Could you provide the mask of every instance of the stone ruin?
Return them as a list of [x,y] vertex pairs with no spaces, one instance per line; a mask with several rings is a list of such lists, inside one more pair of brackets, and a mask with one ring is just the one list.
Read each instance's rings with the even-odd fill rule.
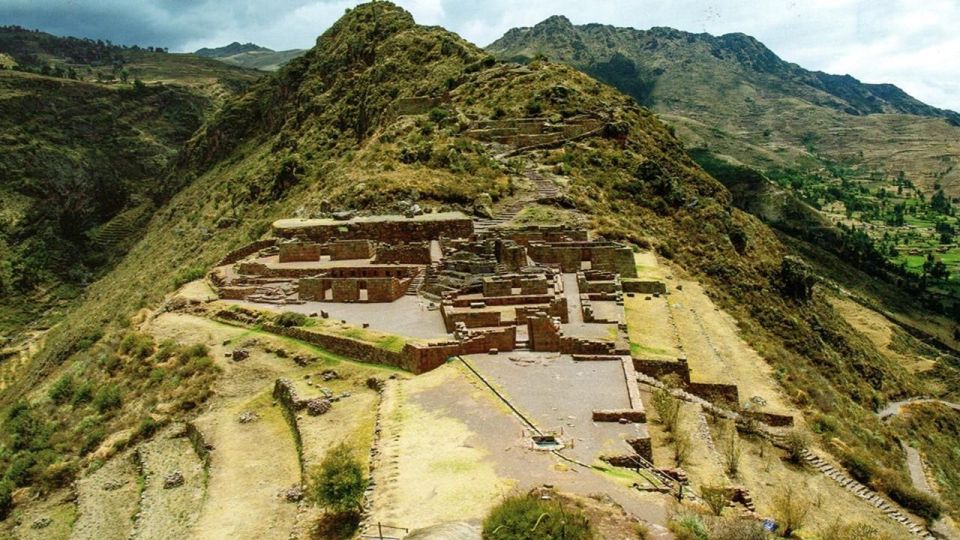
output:
[[[568,354],[578,361],[609,361],[621,363],[630,399],[630,408],[592,411],[593,422],[633,423],[631,449],[646,460],[650,458],[649,442],[626,330],[623,303],[625,284],[630,282],[631,290],[652,290],[655,285],[637,280],[632,250],[628,246],[592,236],[586,230],[561,226],[498,227],[475,232],[470,218],[456,212],[412,217],[394,216],[357,217],[346,220],[307,219],[281,220],[274,224],[274,240],[256,242],[229,255],[208,276],[221,298],[253,304],[308,304],[299,311],[310,312],[312,303],[325,319],[335,303],[379,303],[387,319],[423,316],[424,303],[441,322],[447,341],[407,341],[401,350],[388,350],[357,340],[303,327],[284,328],[267,323],[263,329],[312,343],[334,353],[399,367],[418,374],[433,369],[453,356],[521,351]],[[333,400],[321,398],[312,403],[296,403],[313,415],[326,413]],[[352,321],[357,326],[367,327],[366,321]]]

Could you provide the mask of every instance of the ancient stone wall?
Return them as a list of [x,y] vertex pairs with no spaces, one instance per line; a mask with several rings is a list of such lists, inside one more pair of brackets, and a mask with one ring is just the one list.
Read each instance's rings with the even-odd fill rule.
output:
[[276,243],[276,239],[271,238],[257,241],[232,251],[219,261],[215,266],[221,266],[233,264],[263,249],[273,247]]
[[536,351],[560,351],[561,334],[558,320],[543,313],[528,318],[528,332],[531,350]]
[[417,243],[385,244],[380,244],[377,248],[376,257],[374,262],[377,264],[407,264],[428,265],[432,263],[430,246],[430,242],[415,242]]
[[488,277],[483,279],[483,297],[496,297],[511,296],[513,293],[512,288],[513,284],[511,279],[505,279],[497,277]]
[[263,263],[247,261],[238,263],[237,274],[250,275],[271,278],[300,278],[319,275],[324,271],[316,268],[272,268]]
[[502,322],[500,311],[470,310],[472,311],[460,311],[444,312],[443,314],[445,325],[447,332],[453,332],[457,322],[463,322],[467,328],[475,328],[500,326]]
[[562,336],[560,340],[560,352],[566,354],[601,355],[615,355],[623,352],[617,350],[616,343],[611,341],[593,340],[568,336]]
[[667,292],[665,284],[661,281],[647,280],[629,279],[622,282],[622,287],[624,292],[646,294],[664,294]]
[[298,281],[298,287],[299,299],[307,301],[326,301],[326,292],[330,287],[330,280],[323,278],[303,278]]
[[333,278],[388,278],[392,277],[400,279],[413,277],[419,272],[420,268],[413,266],[389,265],[383,265],[381,266],[337,267],[326,269],[326,277]]
[[355,302],[360,300],[360,289],[358,280],[354,279],[335,279],[330,281],[333,302]]
[[319,261],[321,254],[321,246],[315,243],[293,242],[279,244],[279,262],[283,263],[290,262]]
[[375,253],[374,244],[369,240],[361,239],[359,240],[339,240],[332,242],[327,245],[331,260],[371,259]]
[[595,422],[619,422],[622,420],[635,423],[642,423],[646,422],[646,416],[644,410],[628,409],[603,409],[592,411],[592,420]]
[[367,290],[367,302],[392,302],[398,299],[404,295],[411,280],[402,281],[395,278],[385,278],[383,279],[370,279],[366,280]]
[[519,279],[520,295],[540,295],[547,294],[551,285],[546,278],[542,276],[537,276],[535,277]]
[[401,216],[392,216],[375,219],[370,218],[345,221],[322,220],[310,221],[294,226],[285,224],[283,220],[274,224],[274,232],[281,237],[303,236],[316,242],[328,243],[336,239],[343,240],[369,240],[386,243],[417,242],[436,240],[443,236],[454,238],[469,238],[473,233],[473,220],[461,214],[448,216],[434,216],[411,218],[405,218]]
[[240,287],[221,287],[217,289],[218,296],[222,299],[242,300],[245,299],[256,291],[257,287],[255,286],[244,286]]

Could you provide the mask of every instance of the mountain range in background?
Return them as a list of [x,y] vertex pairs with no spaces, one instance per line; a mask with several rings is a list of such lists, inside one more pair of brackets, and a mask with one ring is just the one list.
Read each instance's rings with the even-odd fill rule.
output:
[[215,48],[202,48],[193,53],[199,56],[216,59],[237,66],[265,71],[275,71],[291,60],[306,53],[306,49],[294,49],[282,51],[277,51],[251,43],[242,44],[238,42],[234,42],[226,46]]
[[[252,498],[242,489],[209,489],[232,504],[212,505],[202,496],[180,516],[148,501],[179,493],[158,483],[168,471],[150,474],[155,490],[137,496],[139,472],[126,457],[151,440],[172,441],[161,429],[220,407],[219,426],[237,427],[236,412],[257,400],[281,427],[285,421],[269,399],[275,371],[250,371],[250,386],[216,387],[241,369],[274,369],[264,347],[245,363],[223,354],[273,339],[204,319],[209,291],[205,275],[225,257],[267,237],[275,220],[296,216],[458,211],[477,215],[496,207],[510,223],[525,226],[581,225],[604,239],[626,243],[688,285],[669,288],[671,295],[694,289],[710,301],[709,318],[690,317],[684,331],[703,336],[701,355],[723,365],[747,357],[713,345],[711,321],[730,319],[728,334],[762,365],[761,375],[788,402],[802,432],[860,481],[890,497],[890,504],[930,519],[960,515],[960,465],[955,458],[958,416],[929,403],[926,414],[882,420],[880,407],[919,395],[960,403],[960,348],[954,232],[958,115],[925,105],[895,87],[806,71],[782,60],[753,38],[572,24],[562,16],[510,32],[484,50],[440,27],[417,25],[408,12],[388,2],[371,2],[349,10],[306,51],[271,51],[250,43],[178,54],[15,29],[0,31],[0,59],[17,65],[0,73],[0,331],[4,334],[0,375],[0,441],[17,452],[0,452],[1,489],[19,517],[0,521],[0,534],[43,527],[48,538],[91,520],[73,486],[95,486],[93,507],[107,503],[94,471],[128,466],[129,504],[94,525],[128,537],[144,523],[167,524],[170,535],[187,537],[198,512],[223,511],[219,532],[238,517],[287,536],[274,486]],[[281,458],[302,481],[302,443],[333,442],[330,436],[301,438],[295,421],[290,434],[233,437],[234,448],[270,459],[252,471],[246,452],[210,468],[219,479],[274,478]],[[742,480],[765,510],[778,504],[770,486],[806,486],[815,471],[781,463],[790,456],[746,436]],[[812,516],[822,522],[852,518],[898,528],[853,493],[843,493]],[[914,488],[900,442],[913,444],[933,472],[940,499]],[[179,436],[184,452],[224,460],[227,444]],[[338,430],[367,457],[376,439]],[[744,387],[732,407],[764,401],[742,380]],[[712,458],[689,466],[703,480],[717,472]],[[376,418],[376,404],[367,415],[320,416],[315,422]],[[920,257],[923,273],[885,266],[886,259],[912,264]],[[671,344],[680,334],[668,308],[664,335]],[[945,277],[926,264],[953,258]],[[288,453],[265,445],[290,436]],[[458,512],[459,506],[422,505],[427,511]],[[775,472],[757,466],[766,451]],[[156,323],[159,313],[171,314],[169,328]],[[490,498],[465,509],[478,515]],[[208,315],[228,317],[232,307]]]
[[[500,60],[527,63],[542,59],[566,63],[624,92],[650,108],[672,128],[698,163],[732,190],[737,205],[788,232],[825,246],[857,253],[856,257],[907,277],[945,276],[960,271],[960,248],[957,243],[956,205],[960,200],[960,113],[926,105],[892,84],[865,84],[850,76],[810,71],[783,60],[753,37],[738,33],[725,35],[695,34],[668,28],[641,30],[597,24],[574,25],[564,16],[553,16],[534,26],[512,29],[485,49]],[[933,289],[949,296],[959,294],[956,284]]]

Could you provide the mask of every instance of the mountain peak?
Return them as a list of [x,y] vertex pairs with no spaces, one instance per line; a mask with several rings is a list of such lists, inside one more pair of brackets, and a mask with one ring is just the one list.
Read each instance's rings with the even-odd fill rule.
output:
[[221,58],[249,52],[273,52],[272,49],[266,48],[250,42],[242,44],[238,41],[234,41],[228,45],[222,47],[212,48],[202,48],[195,51],[195,55],[212,58]]

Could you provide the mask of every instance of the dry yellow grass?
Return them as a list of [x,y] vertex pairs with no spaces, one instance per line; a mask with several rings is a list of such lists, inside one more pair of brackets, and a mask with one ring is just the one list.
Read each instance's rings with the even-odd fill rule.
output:
[[852,300],[830,296],[830,301],[834,308],[848,323],[874,343],[880,352],[912,373],[924,372],[934,368],[938,364],[935,360],[914,355],[905,354],[896,350],[892,347],[893,343],[895,325],[880,314]]

